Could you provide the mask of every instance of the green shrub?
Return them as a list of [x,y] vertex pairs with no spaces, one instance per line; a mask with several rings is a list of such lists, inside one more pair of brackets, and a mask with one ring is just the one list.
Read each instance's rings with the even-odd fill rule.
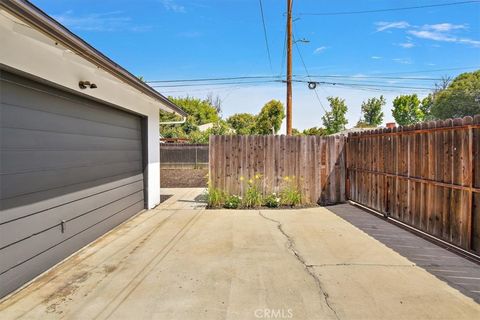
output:
[[239,196],[233,195],[227,197],[224,204],[224,208],[231,209],[237,209],[240,205],[242,201],[242,198]]
[[222,191],[219,189],[209,186],[207,192],[207,202],[209,207],[214,208],[222,207],[223,206],[225,202],[226,194]]
[[247,185],[247,189],[245,193],[243,201],[243,205],[247,208],[254,208],[262,205],[262,195],[261,182],[260,180],[261,176],[259,175],[255,175],[254,179],[249,180]]
[[288,177],[284,177],[284,185],[281,192],[280,193],[280,201],[282,205],[290,206],[294,207],[302,202],[302,197],[301,193],[298,189],[295,181],[295,177],[291,178],[287,176]]
[[275,193],[273,193],[265,197],[264,201],[264,205],[270,208],[274,208],[279,207],[281,198]]

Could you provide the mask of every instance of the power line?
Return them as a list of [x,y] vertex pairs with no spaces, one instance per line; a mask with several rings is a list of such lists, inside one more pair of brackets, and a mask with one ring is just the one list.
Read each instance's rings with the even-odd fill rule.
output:
[[329,78],[338,78],[359,79],[381,79],[402,80],[407,80],[432,81],[439,81],[443,79],[441,78],[429,78],[407,77],[403,77],[381,76],[359,75],[311,75],[308,77]]
[[[238,80],[263,79],[281,79],[282,75],[275,76],[254,75],[250,76],[224,77],[204,78],[184,79],[160,80],[150,80],[146,83],[172,83],[195,82],[215,81]],[[340,78],[363,79],[382,79],[403,80],[436,81],[442,80],[442,78],[432,78],[404,77],[384,76],[383,77],[381,73],[379,76],[372,74],[374,75],[314,75],[308,74],[306,75],[292,75],[297,78],[305,77],[328,78]],[[449,69],[438,69],[441,70],[451,70]]]
[[480,66],[471,66],[469,67],[458,67],[450,68],[438,69],[434,69],[415,71],[396,72],[386,73],[378,73],[376,74],[383,75],[387,75],[406,74],[410,74],[427,73],[443,71],[447,71],[462,70],[471,69],[480,68]]
[[223,85],[242,84],[263,83],[268,83],[283,82],[280,80],[260,80],[258,81],[243,81],[229,82],[213,83],[207,84],[209,83],[189,84],[180,84],[152,85],[152,87],[156,88],[160,88],[181,87],[190,87],[216,85]]
[[270,51],[267,33],[263,8],[262,0],[259,0],[260,9],[263,27],[264,35],[268,57],[270,69],[270,70],[273,75],[273,69],[272,64]]
[[[386,79],[390,79],[390,77],[385,77],[390,75],[409,74],[431,73],[434,72],[449,71],[464,70],[471,69],[480,68],[480,66],[468,66],[464,67],[459,67],[438,69],[434,69],[411,71],[400,72],[382,73],[373,73],[375,74],[357,76],[353,75],[309,75],[313,77],[346,78],[364,78],[366,79],[371,78],[380,79],[384,78]],[[188,82],[216,81],[231,80],[265,79],[278,79],[282,77],[282,73],[281,75],[275,76],[260,75],[244,76],[216,77],[210,78],[200,78],[161,80],[151,80],[145,82],[149,83],[165,83]],[[391,77],[392,79],[397,80],[430,80],[434,81],[443,80],[440,78],[424,78],[402,77]],[[294,75],[294,77],[303,77],[303,75]]]
[[287,36],[287,26],[285,26],[285,28],[283,40],[284,40],[283,45],[282,61],[281,64],[279,77],[282,76],[283,73],[286,56],[286,52]]
[[427,8],[440,7],[453,6],[471,4],[475,3],[479,3],[480,1],[476,0],[470,1],[464,1],[447,3],[416,6],[404,7],[393,8],[377,9],[371,10],[351,11],[331,12],[309,13],[299,13],[298,16],[328,16],[347,15],[360,14],[377,13],[381,12],[400,11],[419,9]]
[[[335,85],[354,86],[372,87],[377,88],[397,88],[408,89],[429,90],[433,90],[434,88],[421,87],[405,86],[389,85],[375,84],[371,84],[353,83],[333,82],[328,82],[322,81],[316,82],[314,83],[321,84]],[[310,82],[311,81],[299,80],[294,80],[295,82],[306,83]]]
[[280,78],[280,76],[277,76],[279,77],[274,76],[255,75],[253,76],[245,76],[227,77],[205,78],[185,79],[163,80],[150,80],[145,82],[150,83],[166,83],[185,82],[192,82],[213,81],[222,81],[227,80],[260,79]]
[[[310,74],[307,67],[300,50],[298,46],[298,42],[294,41],[296,48],[300,58],[303,65],[308,78],[311,80]],[[314,88],[314,92],[317,100],[324,111],[326,114],[327,112],[327,111],[323,104],[324,103],[322,103],[317,91],[316,92],[316,88]],[[295,40],[295,36],[294,39]]]

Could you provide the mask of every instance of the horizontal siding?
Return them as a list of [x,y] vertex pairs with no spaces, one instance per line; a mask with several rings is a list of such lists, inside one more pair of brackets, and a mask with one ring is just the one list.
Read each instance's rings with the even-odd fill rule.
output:
[[3,237],[0,237],[0,250],[5,247],[51,228],[59,225],[60,221],[69,221],[83,215],[94,211],[99,208],[106,206],[116,201],[120,198],[126,197],[139,192],[143,192],[143,181],[138,181],[132,183],[93,195],[87,198],[83,198],[72,202],[65,202],[65,204],[47,210],[43,210],[30,215],[23,218],[12,220],[8,222],[0,224],[0,233]]
[[61,261],[66,257],[83,247],[132,216],[142,210],[144,206],[143,201],[134,204],[130,207],[118,212],[112,212],[112,215],[71,237],[42,253],[32,257],[29,261],[18,266],[4,273],[0,274],[0,297],[4,296],[43,272],[52,266]]
[[2,176],[2,183],[0,187],[1,199],[5,199],[38,192],[57,189],[57,196],[64,194],[63,188],[72,185],[97,179],[118,175],[127,172],[138,173],[142,172],[142,161],[127,161],[127,162],[104,164],[93,166],[88,166],[47,171],[40,171]]
[[4,150],[0,156],[0,161],[2,162],[0,175],[8,175],[40,171],[46,171],[56,169],[65,169],[106,164],[112,164],[122,162],[130,162],[141,161],[142,155],[140,150],[134,151],[120,151],[108,150],[101,150],[85,151],[79,152],[75,150],[64,150],[60,151],[46,150]]
[[[135,116],[117,109],[111,108],[105,108],[105,105],[91,100],[67,93],[61,90],[47,86],[0,70],[0,81],[2,81],[2,102],[8,104],[60,115],[66,115],[70,117],[81,119],[128,128],[140,130],[140,125]],[[66,104],[70,107],[65,108]]]
[[63,188],[64,195],[55,197],[58,192],[57,190],[53,190],[40,192],[23,196],[19,196],[11,199],[1,201],[2,209],[0,216],[0,224],[31,215],[73,202],[86,199],[93,196],[143,180],[143,174],[125,174],[96,180],[78,184]]
[[114,150],[127,151],[140,150],[139,140],[126,139],[115,137],[102,137],[50,132],[44,131],[36,131],[33,135],[31,130],[5,128],[1,128],[2,142],[2,150],[50,150],[54,151],[71,150],[81,151],[96,150]]
[[48,250],[58,244],[107,218],[113,214],[121,211],[131,206],[141,202],[143,207],[143,189],[128,196],[120,198],[116,201],[101,207],[82,215],[67,221],[65,225],[66,227],[65,232],[62,232],[60,223],[49,229],[42,231],[23,240],[13,244],[0,250],[0,274],[5,272],[9,269],[26,262],[27,260],[36,255]]
[[74,118],[64,115],[59,115],[41,111],[24,108],[20,108],[3,103],[2,106],[2,120],[4,128],[29,130],[30,131],[42,131],[58,133],[91,136],[118,138],[137,140],[141,140],[141,130],[135,129],[117,126],[110,124],[106,124],[93,121]]

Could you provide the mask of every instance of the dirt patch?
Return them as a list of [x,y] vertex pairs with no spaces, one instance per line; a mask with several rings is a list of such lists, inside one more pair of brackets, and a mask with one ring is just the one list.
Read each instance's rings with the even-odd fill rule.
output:
[[160,179],[161,187],[166,188],[184,188],[207,187],[208,169],[167,169],[161,168],[161,177]]

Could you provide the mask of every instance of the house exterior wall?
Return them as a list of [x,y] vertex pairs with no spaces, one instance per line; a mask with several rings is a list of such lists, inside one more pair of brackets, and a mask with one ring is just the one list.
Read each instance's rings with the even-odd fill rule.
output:
[[[148,167],[148,209],[160,203],[160,190],[159,125],[158,114],[159,108],[164,110],[171,111],[166,105],[128,85],[113,75],[103,70],[65,47],[60,43],[33,28],[4,10],[0,10],[0,67],[57,87],[70,92],[76,93],[121,109],[136,113],[146,118],[147,125]],[[96,84],[99,88],[81,90],[77,84],[82,80],[87,80]]]

